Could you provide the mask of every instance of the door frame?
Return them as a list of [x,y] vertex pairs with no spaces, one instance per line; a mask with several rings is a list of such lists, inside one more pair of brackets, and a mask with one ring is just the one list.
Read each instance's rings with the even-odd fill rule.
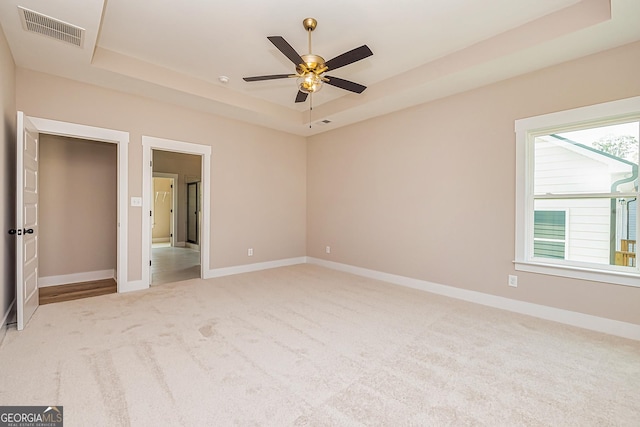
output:
[[176,246],[177,238],[176,221],[178,212],[177,211],[177,187],[179,178],[178,174],[158,172],[152,170],[152,178],[167,178],[172,180],[172,195],[170,221],[170,243],[171,247]]
[[26,116],[33,124],[39,133],[117,144],[117,256],[116,275],[117,289],[118,293],[129,291],[128,274],[128,206],[127,200],[128,188],[128,154],[129,132],[115,130],[84,125],[48,119]]
[[151,258],[151,216],[145,212],[151,212],[151,202],[152,196],[151,191],[153,170],[152,163],[152,149],[161,150],[201,156],[202,206],[202,221],[200,255],[200,278],[207,278],[209,272],[210,254],[210,226],[211,206],[210,202],[211,150],[210,146],[142,135],[143,157],[142,161],[143,171],[142,232],[141,240],[142,254],[142,280],[141,289],[149,288],[151,281],[151,270],[150,266]]

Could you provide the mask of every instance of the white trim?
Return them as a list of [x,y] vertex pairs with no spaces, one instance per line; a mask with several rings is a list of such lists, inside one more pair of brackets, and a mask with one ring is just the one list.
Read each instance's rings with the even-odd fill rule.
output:
[[9,327],[8,322],[9,318],[14,311],[15,311],[16,306],[16,299],[15,297],[11,303],[10,303],[8,308],[6,312],[3,317],[2,322],[0,325],[0,346],[1,346],[6,335],[7,331]]
[[295,265],[307,263],[307,257],[298,257],[296,258],[282,259],[280,260],[256,263],[215,269],[209,270],[203,278],[205,279],[214,278],[245,273],[258,271],[275,268]]
[[570,311],[473,291],[434,283],[422,280],[372,270],[320,259],[308,257],[306,262],[316,265],[398,285],[446,296],[470,302],[570,325],[595,331],[640,341],[640,325]]
[[3,317],[2,321],[2,325],[3,327],[6,326],[8,319],[13,310],[16,303],[16,299],[15,296],[13,300],[10,304],[6,312]]
[[117,219],[118,223],[117,240],[117,254],[116,277],[118,292],[128,291],[128,181],[128,155],[129,133],[122,131],[83,125],[34,117],[28,117],[39,132],[49,134],[113,143],[117,144],[118,158]]
[[152,169],[151,165],[153,149],[158,149],[202,156],[201,168],[202,174],[201,180],[204,214],[202,220],[200,262],[200,277],[204,277],[209,268],[210,258],[209,254],[210,238],[210,219],[212,210],[210,201],[211,187],[211,146],[166,139],[142,135],[143,156],[142,161],[143,171],[142,175],[143,181],[142,195],[143,200],[142,211],[142,234],[141,238],[142,250],[142,289],[148,288],[151,282],[149,263],[151,256],[151,240],[150,236],[151,228],[150,216],[145,212],[150,212]]
[[600,282],[626,286],[639,287],[637,274],[611,270],[605,271],[567,265],[533,262],[514,261],[514,266],[515,270],[548,275]]
[[128,282],[126,291],[123,292],[131,292],[136,291],[145,290],[149,288],[149,286],[144,284],[145,283],[141,280],[135,280],[137,281],[132,281]]
[[115,278],[114,269],[110,269],[106,270],[85,272],[54,276],[38,277],[38,288],[53,286],[76,283],[87,282]]

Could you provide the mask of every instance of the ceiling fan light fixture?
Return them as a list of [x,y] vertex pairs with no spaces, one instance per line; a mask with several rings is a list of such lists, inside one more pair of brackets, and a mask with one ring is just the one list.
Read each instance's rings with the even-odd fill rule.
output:
[[299,90],[305,93],[315,93],[319,91],[323,86],[323,82],[321,77],[313,73],[307,73],[307,74],[299,78],[298,81]]
[[[317,21],[312,18],[306,18],[302,23],[308,34],[308,54],[300,55],[282,36],[268,36],[267,39],[284,55],[295,65],[295,74],[277,74],[248,77],[243,77],[243,81],[250,82],[297,77],[298,92],[295,99],[296,103],[305,102],[310,94],[317,92],[321,89],[324,83],[348,91],[360,94],[365,90],[366,86],[336,77],[325,75],[325,73],[345,66],[374,55],[366,44],[337,56],[326,62],[321,56],[312,54],[311,35],[317,25]],[[310,110],[312,109],[310,100]]]

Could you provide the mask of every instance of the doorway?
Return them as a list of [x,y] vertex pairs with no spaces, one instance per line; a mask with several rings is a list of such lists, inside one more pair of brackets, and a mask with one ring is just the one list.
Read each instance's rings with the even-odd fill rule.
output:
[[[152,285],[194,278],[205,278],[209,265],[209,195],[210,159],[211,147],[202,145],[151,137],[143,136],[143,164],[147,165],[148,171],[143,174],[143,212],[149,210],[149,215],[143,215],[143,233],[142,237],[143,259],[147,259],[149,264],[143,271],[143,284]],[[177,201],[173,215],[175,227],[172,244],[161,248],[154,248],[152,238],[153,203],[155,198],[153,190],[153,177],[160,174],[176,174],[177,178],[174,184],[174,194]],[[197,209],[192,211],[190,220],[188,213],[192,210],[187,199],[189,186],[195,183],[197,190]],[[197,223],[197,234],[187,236],[188,229],[193,227]],[[190,202],[193,206],[193,195]],[[190,221],[190,228],[186,221]]]
[[[153,187],[152,191],[151,232],[151,285],[155,285],[191,279],[200,278],[200,265],[199,228],[200,206],[191,189],[198,186],[202,175],[202,156],[200,155],[153,149],[152,154]],[[175,233],[171,233],[172,222],[175,226]],[[173,202],[174,197],[176,201],[174,210]]]
[[117,268],[117,145],[99,141],[46,134],[40,134],[38,184],[39,189],[38,284],[40,295],[40,304],[83,298],[117,292],[115,277]]
[[[41,134],[66,136],[77,139],[110,143],[117,146],[117,207],[117,257],[115,277],[119,293],[136,289],[128,281],[127,257],[128,239],[127,235],[128,227],[127,203],[128,195],[128,151],[129,133],[121,131],[47,119],[24,116],[32,123],[35,132]],[[19,128],[18,132],[23,132]]]

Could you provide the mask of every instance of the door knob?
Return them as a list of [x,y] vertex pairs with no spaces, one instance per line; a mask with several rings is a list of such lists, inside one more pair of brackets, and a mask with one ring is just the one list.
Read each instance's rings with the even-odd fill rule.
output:
[[12,229],[8,230],[8,234],[13,235],[20,235],[33,234],[34,232],[35,231],[31,228],[29,229],[21,229],[15,230],[17,229]]

